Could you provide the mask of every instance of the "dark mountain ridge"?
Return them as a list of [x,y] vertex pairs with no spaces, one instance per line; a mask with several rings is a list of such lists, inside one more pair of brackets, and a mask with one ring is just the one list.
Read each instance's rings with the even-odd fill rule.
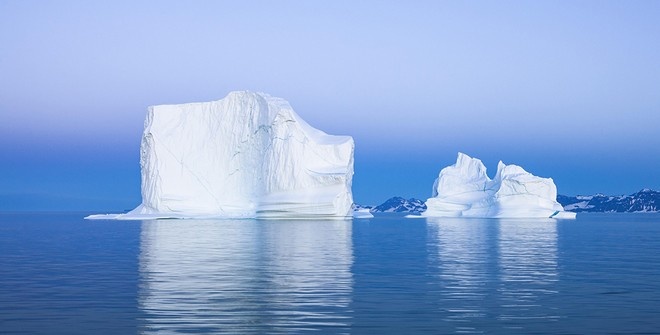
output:
[[600,194],[588,196],[570,196],[558,195],[557,200],[567,211],[578,212],[656,212],[660,211],[660,192],[648,189],[644,189],[636,193],[630,195],[610,196]]
[[[558,195],[557,200],[564,208],[566,211],[577,212],[616,212],[622,213],[643,212],[660,212],[660,191],[648,189],[644,189],[631,195],[609,196],[601,194],[586,196],[579,195],[575,196]],[[372,208],[368,206],[356,206],[363,208],[370,208],[370,212],[394,212],[398,213],[405,212],[418,214],[426,210],[425,201],[414,198],[406,199],[402,197],[392,197],[381,204]]]

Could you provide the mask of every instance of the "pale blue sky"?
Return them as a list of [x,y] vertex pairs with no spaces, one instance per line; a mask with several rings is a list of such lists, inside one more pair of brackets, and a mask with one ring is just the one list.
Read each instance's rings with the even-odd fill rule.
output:
[[439,169],[454,162],[458,150],[480,158],[493,170],[498,159],[521,165],[534,174],[554,178],[561,194],[632,193],[644,187],[660,189],[660,2],[656,1],[250,1],[58,1],[0,1],[0,171],[0,209],[25,208],[127,209],[139,203],[139,142],[147,105],[217,100],[233,90],[263,91],[286,99],[307,122],[329,133],[353,135],[356,142],[354,193],[357,202],[375,205],[392,195],[427,198]]

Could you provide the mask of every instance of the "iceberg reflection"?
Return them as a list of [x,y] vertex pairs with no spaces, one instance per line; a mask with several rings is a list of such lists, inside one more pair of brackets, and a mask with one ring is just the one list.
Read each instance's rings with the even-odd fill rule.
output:
[[179,332],[245,333],[287,333],[309,330],[329,329],[335,333],[348,332],[350,321],[349,305],[351,301],[353,279],[351,269],[353,258],[351,228],[351,221],[283,221],[267,222],[255,220],[143,220],[141,234],[139,307],[144,314],[142,333]]
[[[489,240],[493,219],[431,218],[427,218],[429,233],[429,243],[432,248],[437,247],[437,253],[429,252],[432,264],[436,263],[440,283],[439,300],[439,307],[442,311],[443,321],[448,322],[449,328],[445,331],[465,333],[478,333],[482,332],[479,328],[480,321],[486,318],[488,300],[491,293],[489,284],[491,280],[489,264],[492,264]],[[437,260],[432,258],[437,254]]]
[[498,251],[499,259],[499,293],[501,308],[499,319],[508,327],[517,328],[522,324],[532,330],[536,324],[541,330],[548,326],[548,322],[557,321],[559,317],[559,310],[549,307],[557,305],[550,301],[557,297],[558,276],[557,249],[557,224],[554,219],[536,220],[506,220],[502,219],[499,223]]
[[559,280],[557,254],[557,222],[553,219],[475,219],[453,218],[428,218],[430,265],[437,268],[439,288],[438,304],[447,332],[474,333],[494,332],[513,333],[525,329],[524,333],[548,331],[548,325],[560,319],[560,311],[550,306],[557,306]]

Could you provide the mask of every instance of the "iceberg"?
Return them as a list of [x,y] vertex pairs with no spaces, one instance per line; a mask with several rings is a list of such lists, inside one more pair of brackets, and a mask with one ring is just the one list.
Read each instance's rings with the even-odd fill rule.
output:
[[565,212],[563,208],[557,201],[557,189],[552,179],[535,176],[516,165],[506,165],[500,161],[495,177],[491,181],[486,172],[486,168],[480,160],[459,152],[456,164],[443,168],[434,183],[432,197],[426,201],[427,210],[421,214],[427,217],[464,217],[487,218],[575,218],[575,213]]
[[296,114],[287,101],[261,93],[241,91],[229,93],[224,99],[210,102],[152,106],[148,108],[140,152],[142,204],[126,214],[91,216],[87,218],[144,219],[169,218],[252,218],[275,219],[285,218],[316,219],[343,219],[352,217],[352,184],[354,143],[351,136],[332,136],[312,127]]

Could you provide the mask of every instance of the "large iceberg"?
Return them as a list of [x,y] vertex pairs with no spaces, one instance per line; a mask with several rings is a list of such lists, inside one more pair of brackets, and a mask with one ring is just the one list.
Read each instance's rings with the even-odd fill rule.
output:
[[[142,204],[132,211],[113,217],[119,219],[180,218],[316,218],[343,219],[352,215],[352,184],[354,142],[350,136],[332,136],[312,127],[297,115],[287,101],[266,94],[242,91],[229,93],[224,99],[210,102],[152,106],[148,110],[141,146]],[[93,218],[108,218],[108,216],[98,216]]]
[[427,210],[421,215],[429,217],[468,217],[491,218],[575,218],[575,213],[565,212],[562,206],[556,201],[557,195],[557,189],[552,179],[534,176],[517,165],[506,165],[500,161],[495,178],[491,180],[486,173],[486,168],[479,159],[472,158],[465,154],[459,153],[455,164],[442,169],[433,186],[433,196],[426,201]]

